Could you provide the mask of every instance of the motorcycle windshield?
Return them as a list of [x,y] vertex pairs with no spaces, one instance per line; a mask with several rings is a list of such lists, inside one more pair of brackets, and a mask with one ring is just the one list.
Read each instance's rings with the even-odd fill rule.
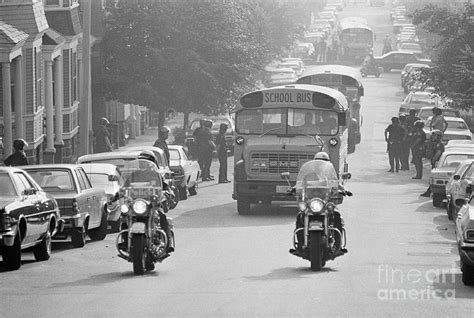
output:
[[141,159],[126,162],[121,171],[125,179],[124,188],[129,190],[129,195],[134,198],[147,198],[152,195],[158,195],[161,193],[162,185],[162,179],[157,166],[152,161]]
[[319,198],[326,201],[330,196],[332,191],[337,190],[338,186],[338,178],[335,170],[332,164],[327,161],[317,160],[313,160],[307,162],[301,167],[297,177],[296,186],[296,191],[299,201],[306,201],[315,198]]

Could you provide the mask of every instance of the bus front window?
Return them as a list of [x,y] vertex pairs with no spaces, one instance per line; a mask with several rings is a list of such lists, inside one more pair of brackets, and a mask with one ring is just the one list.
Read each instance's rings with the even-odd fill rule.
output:
[[246,134],[286,134],[286,109],[276,108],[278,109],[262,109],[258,110],[252,109],[244,110],[236,114],[236,129],[237,133]]
[[336,112],[327,110],[294,109],[288,109],[288,134],[323,135],[336,135],[338,132],[338,117]]

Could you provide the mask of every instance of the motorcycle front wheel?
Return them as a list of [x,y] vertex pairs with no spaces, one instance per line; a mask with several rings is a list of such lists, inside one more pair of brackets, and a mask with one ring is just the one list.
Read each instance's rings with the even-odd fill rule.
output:
[[322,238],[321,232],[310,232],[309,236],[310,252],[309,258],[311,266],[311,270],[314,271],[320,271],[324,265],[323,264]]
[[133,266],[133,270],[135,275],[143,275],[145,271],[146,256],[145,249],[145,236],[143,235],[133,235],[132,239],[131,240],[131,247]]

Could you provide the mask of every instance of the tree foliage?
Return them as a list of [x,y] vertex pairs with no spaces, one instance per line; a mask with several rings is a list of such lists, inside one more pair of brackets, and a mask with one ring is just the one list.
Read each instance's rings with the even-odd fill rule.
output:
[[434,67],[423,71],[421,75],[422,81],[429,86],[433,86],[439,95],[451,98],[454,102],[454,105],[467,109],[474,105],[474,54],[472,51],[474,47],[474,5],[467,2],[464,6],[464,10],[454,11],[446,7],[439,7],[435,5],[428,5],[421,9],[415,11],[413,15],[413,23],[421,26],[429,32],[439,36],[438,42],[434,44],[432,59],[434,63]]
[[205,113],[218,113],[231,106],[242,93],[251,89],[263,70],[263,66],[283,48],[292,45],[298,27],[290,20],[285,18],[285,5],[266,1],[239,1],[235,0],[197,1],[121,0],[113,7],[109,9],[106,21],[106,32],[102,42],[104,58],[105,88],[108,99],[115,99],[125,103],[133,103],[147,106],[156,110],[163,110],[171,107],[179,111],[191,111]]

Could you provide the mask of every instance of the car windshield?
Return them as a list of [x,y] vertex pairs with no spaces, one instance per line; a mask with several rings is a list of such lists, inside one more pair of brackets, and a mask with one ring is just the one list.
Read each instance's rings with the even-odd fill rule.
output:
[[422,94],[413,94],[411,98],[410,103],[417,104],[436,104],[436,97],[430,96],[432,95]]
[[452,167],[457,168],[462,161],[469,159],[474,159],[474,154],[452,154],[446,156],[445,159],[440,167]]
[[75,191],[75,187],[73,179],[70,171],[65,169],[58,170],[52,169],[37,169],[39,170],[28,169],[27,171],[31,176],[45,191],[50,192],[66,192]]
[[[212,118],[213,124],[211,130],[213,133],[217,133],[219,130],[220,125],[223,123],[227,124],[228,128],[227,127],[226,133],[232,133],[232,128],[229,120],[225,118]],[[191,123],[190,128],[190,130],[194,131],[196,128],[200,127],[200,122],[199,120],[195,120]]]
[[8,173],[0,173],[0,197],[6,197],[17,196],[17,194],[13,183]]
[[460,130],[467,130],[468,128],[465,122],[459,121],[447,121],[448,127],[449,129]]
[[337,189],[338,185],[338,180],[336,172],[333,166],[330,162],[321,160],[312,160],[303,164],[298,174],[296,182],[296,191],[298,200],[303,201],[309,200],[315,198],[319,198],[324,200],[328,200],[332,189]]
[[179,151],[176,149],[169,149],[170,159],[171,160],[180,160],[181,158]]
[[109,175],[104,173],[87,173],[92,185],[95,186],[105,186],[109,184]]
[[245,134],[278,135],[286,134],[293,135],[336,135],[338,132],[338,116],[337,112],[328,110],[300,109],[288,108],[274,108],[270,109],[244,109],[236,115],[236,129],[238,133]]

